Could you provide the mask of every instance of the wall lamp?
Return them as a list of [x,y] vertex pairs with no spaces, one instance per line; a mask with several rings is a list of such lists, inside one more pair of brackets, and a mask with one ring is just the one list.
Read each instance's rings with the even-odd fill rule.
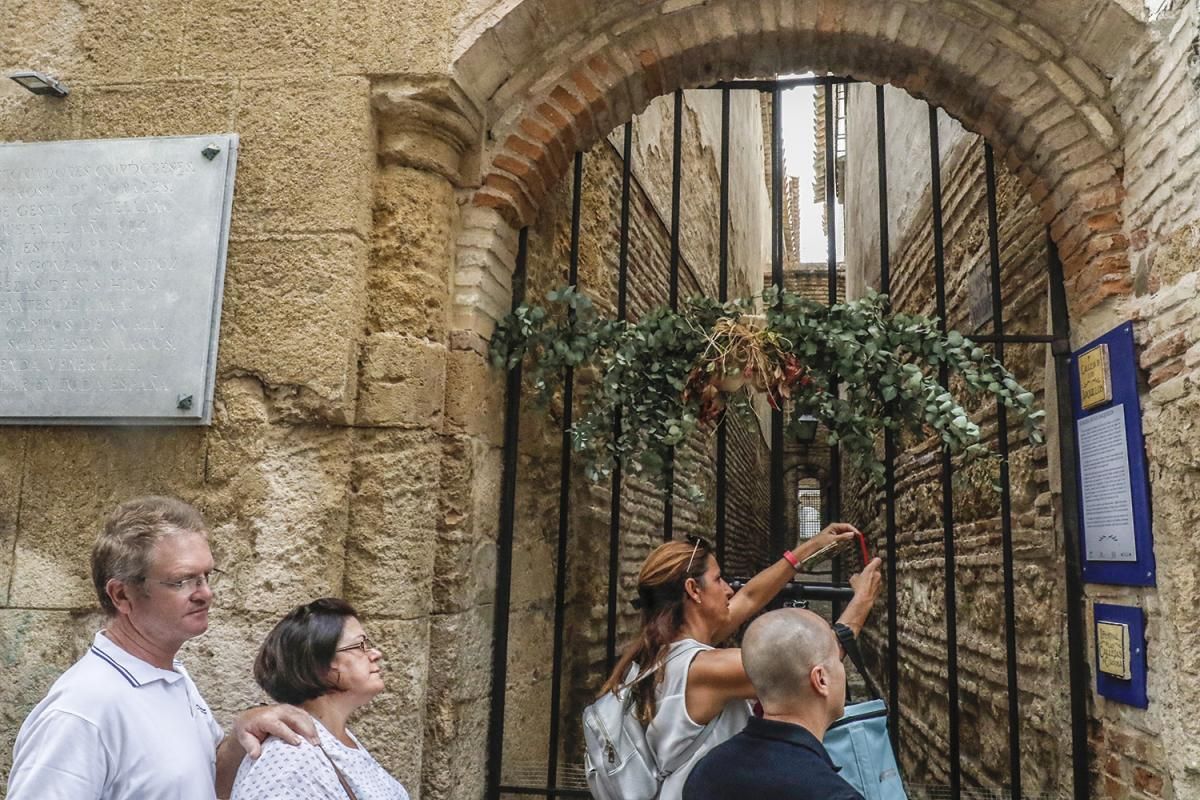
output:
[[817,418],[808,414],[797,416],[793,421],[793,432],[795,440],[799,443],[804,444],[812,444],[815,440],[817,436],[818,422]]
[[59,81],[46,74],[34,71],[23,71],[10,74],[10,78],[29,91],[38,95],[47,95],[55,97],[66,97],[69,93],[69,89]]

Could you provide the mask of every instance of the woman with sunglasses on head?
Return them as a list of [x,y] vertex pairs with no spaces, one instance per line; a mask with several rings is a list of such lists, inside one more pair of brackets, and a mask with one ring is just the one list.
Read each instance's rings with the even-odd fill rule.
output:
[[[601,694],[629,686],[635,700],[635,710],[660,769],[671,772],[662,783],[659,800],[679,800],[690,770],[707,751],[741,731],[750,717],[754,690],[742,665],[739,648],[717,648],[773,599],[807,559],[826,547],[855,538],[859,532],[847,523],[832,523],[816,536],[804,541],[753,578],[736,594],[725,580],[710,545],[700,538],[663,543],[648,556],[639,573],[636,605],[643,615],[640,632],[621,655]],[[838,621],[858,635],[881,587],[880,560],[875,559],[849,580],[855,594]]]
[[266,637],[254,665],[254,678],[273,700],[298,706],[311,715],[319,736],[318,747],[304,741],[293,747],[273,738],[267,740],[258,759],[245,758],[236,776],[232,800],[408,800],[406,789],[374,760],[346,725],[350,716],[384,689],[380,666],[382,655],[367,636],[353,607],[338,598],[323,598],[295,608],[284,617]]

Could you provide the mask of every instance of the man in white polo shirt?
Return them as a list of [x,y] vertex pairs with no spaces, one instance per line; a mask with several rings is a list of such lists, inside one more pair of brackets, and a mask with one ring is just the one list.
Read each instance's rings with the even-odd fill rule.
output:
[[229,795],[238,766],[245,754],[258,755],[260,742],[271,734],[297,744],[301,734],[316,743],[316,733],[307,715],[288,705],[250,709],[235,720],[234,735],[226,737],[184,667],[175,657],[184,642],[207,631],[213,581],[217,577],[204,520],[192,506],[172,498],[144,497],[124,503],[110,516],[92,551],[92,580],[109,621],[82,658],[66,671],[28,716],[17,734],[7,800],[208,800]]

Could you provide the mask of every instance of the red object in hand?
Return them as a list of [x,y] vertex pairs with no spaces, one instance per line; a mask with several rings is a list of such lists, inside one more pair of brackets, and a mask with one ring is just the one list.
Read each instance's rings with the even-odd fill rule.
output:
[[856,534],[862,559],[862,567],[864,567],[870,562],[870,558],[865,536],[860,532]]

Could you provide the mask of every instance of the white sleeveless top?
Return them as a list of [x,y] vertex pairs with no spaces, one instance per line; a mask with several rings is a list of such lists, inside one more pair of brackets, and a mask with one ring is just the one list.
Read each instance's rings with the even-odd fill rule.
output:
[[[688,716],[685,699],[688,674],[692,660],[698,653],[714,649],[693,639],[684,639],[670,644],[664,678],[656,691],[657,711],[646,731],[647,740],[660,764],[671,765],[706,727]],[[751,716],[751,707],[748,701],[735,699],[730,701],[711,723],[713,727],[702,744],[686,763],[677,768],[663,783],[658,796],[659,800],[681,800],[683,787],[692,768],[704,754],[742,730]]]

